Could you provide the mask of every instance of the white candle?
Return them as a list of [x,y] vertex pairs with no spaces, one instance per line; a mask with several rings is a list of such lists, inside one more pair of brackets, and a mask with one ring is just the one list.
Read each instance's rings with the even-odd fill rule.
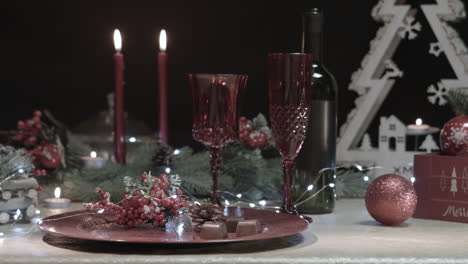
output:
[[423,124],[423,122],[421,118],[418,118],[415,123],[415,124],[408,125],[407,129],[408,128],[409,130],[418,131],[422,131],[427,130],[431,127],[429,125],[425,124]]
[[81,157],[84,163],[84,166],[88,168],[101,168],[106,166],[108,160],[104,158],[98,156],[96,151],[92,151],[89,156]]
[[54,193],[55,198],[48,198],[44,200],[45,204],[45,207],[50,208],[55,208],[53,209],[60,208],[65,208],[69,207],[70,203],[70,199],[64,198],[60,198],[61,194],[61,190],[60,187],[56,187]]

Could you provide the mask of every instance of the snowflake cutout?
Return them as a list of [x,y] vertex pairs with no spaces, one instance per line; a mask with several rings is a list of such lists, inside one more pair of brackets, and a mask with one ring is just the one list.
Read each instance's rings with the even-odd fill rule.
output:
[[430,46],[429,53],[437,57],[441,56],[440,55],[443,51],[439,42],[432,42],[434,43],[430,43]]
[[468,144],[468,133],[464,126],[460,127],[451,127],[450,135],[448,138],[449,140],[457,145],[461,145]]
[[415,18],[413,16],[409,16],[407,17],[406,17],[403,24],[402,24],[400,29],[398,33],[401,38],[407,38],[410,40],[412,40],[416,38],[421,30],[422,26],[419,22],[415,22]]
[[447,101],[446,96],[448,92],[448,89],[440,82],[435,85],[430,85],[427,90],[428,96],[428,101],[432,104],[437,104],[440,106],[446,105]]

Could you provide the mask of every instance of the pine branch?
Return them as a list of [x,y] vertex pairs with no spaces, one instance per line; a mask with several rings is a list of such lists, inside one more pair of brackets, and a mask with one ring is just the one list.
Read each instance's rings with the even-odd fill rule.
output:
[[4,146],[0,144],[0,181],[4,180],[8,177],[16,173],[20,168],[26,173],[30,173],[34,168],[31,158],[24,149],[15,149],[9,146]]
[[462,89],[452,89],[448,91],[447,98],[449,103],[456,112],[463,115],[468,115],[468,94]]

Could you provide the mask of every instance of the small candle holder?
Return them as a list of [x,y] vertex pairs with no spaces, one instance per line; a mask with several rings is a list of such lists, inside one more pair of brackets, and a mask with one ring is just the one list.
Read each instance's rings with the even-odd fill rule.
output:
[[89,168],[101,168],[105,167],[108,161],[107,159],[100,157],[98,157],[96,152],[94,151],[93,150],[90,154],[90,156],[85,156],[80,158],[84,161],[84,167]]
[[54,192],[54,198],[48,198],[44,200],[45,207],[52,209],[55,209],[66,208],[70,206],[70,199],[64,198],[60,198],[61,194],[61,190],[60,187],[56,187],[55,191]]

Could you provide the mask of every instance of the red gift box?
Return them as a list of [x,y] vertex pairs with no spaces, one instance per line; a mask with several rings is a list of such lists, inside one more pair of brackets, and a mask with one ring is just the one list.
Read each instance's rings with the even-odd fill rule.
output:
[[418,201],[414,217],[419,218],[432,219],[468,223],[468,157],[448,156],[437,154],[419,154],[414,156],[414,175],[416,180],[414,184],[418,197]]

